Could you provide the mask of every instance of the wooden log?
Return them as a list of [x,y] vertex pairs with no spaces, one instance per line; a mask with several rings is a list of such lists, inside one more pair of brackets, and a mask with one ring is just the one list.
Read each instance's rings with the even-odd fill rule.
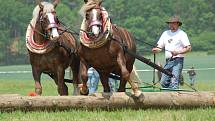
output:
[[112,110],[122,108],[142,109],[151,108],[184,108],[207,107],[215,107],[215,92],[143,92],[144,98],[138,98],[134,97],[131,93],[97,93],[91,96],[38,96],[30,97],[32,96],[11,95],[13,96],[7,95],[0,95],[0,111],[6,111],[23,110],[27,111],[36,110],[54,110],[77,109],[81,108],[88,109],[105,109]]

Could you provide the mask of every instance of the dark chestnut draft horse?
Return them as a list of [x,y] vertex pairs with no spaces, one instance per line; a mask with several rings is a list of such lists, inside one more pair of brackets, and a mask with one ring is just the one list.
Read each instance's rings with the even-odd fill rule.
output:
[[127,54],[124,49],[126,48],[132,52],[136,52],[136,48],[134,40],[131,34],[125,29],[111,24],[107,11],[101,6],[101,1],[97,0],[85,0],[85,4],[81,7],[80,14],[84,17],[81,27],[80,35],[80,39],[81,43],[79,47],[78,52],[81,61],[80,63],[81,77],[83,82],[83,86],[81,89],[81,94],[88,94],[87,79],[88,78],[87,73],[88,68],[92,66],[99,72],[101,81],[104,88],[104,92],[110,92],[110,88],[108,82],[109,73],[113,73],[118,75],[121,77],[120,81],[120,85],[118,91],[124,93],[127,81],[129,82],[133,90],[135,95],[141,95],[137,85],[132,78],[129,78],[134,74],[132,70],[135,58]]
[[68,95],[68,88],[64,81],[65,69],[70,66],[72,70],[74,88],[77,88],[77,84],[79,83],[79,75],[78,77],[80,60],[74,52],[77,47],[77,43],[74,37],[70,34],[63,30],[65,30],[60,24],[57,18],[55,8],[59,2],[59,0],[55,0],[53,3],[37,1],[38,3],[33,12],[33,17],[28,27],[26,34],[26,45],[28,49],[32,71],[33,77],[35,81],[35,91],[38,95],[42,95],[41,76],[42,73],[48,74],[55,82],[57,86],[59,95]]

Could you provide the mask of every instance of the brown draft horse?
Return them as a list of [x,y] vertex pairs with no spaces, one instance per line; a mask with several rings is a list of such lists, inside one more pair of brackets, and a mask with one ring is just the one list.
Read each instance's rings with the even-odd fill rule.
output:
[[135,42],[131,34],[125,29],[111,24],[107,11],[101,6],[101,1],[97,0],[85,0],[85,4],[81,8],[80,12],[84,19],[83,20],[81,27],[80,35],[80,39],[81,43],[79,47],[78,52],[81,61],[80,63],[81,77],[83,82],[83,86],[81,89],[81,94],[88,94],[87,80],[88,76],[87,75],[87,71],[89,67],[93,67],[97,70],[100,75],[101,82],[104,88],[104,92],[110,92],[110,88],[108,82],[108,78],[110,73],[118,74],[121,78],[120,81],[120,85],[118,91],[121,92],[125,92],[126,83],[129,82],[133,90],[135,95],[139,96],[141,93],[138,88],[137,84],[131,79],[135,76],[132,70],[135,58],[127,54],[124,49],[126,48],[132,52],[136,52],[136,47]]
[[74,37],[69,33],[63,30],[66,30],[60,24],[57,18],[55,8],[59,2],[59,0],[55,0],[53,3],[37,1],[38,3],[33,12],[33,17],[28,27],[26,34],[26,45],[28,49],[32,71],[33,77],[35,81],[35,90],[36,94],[40,95],[42,94],[41,77],[42,73],[48,74],[56,83],[59,95],[68,95],[68,88],[64,81],[65,69],[70,66],[72,70],[74,88],[76,89],[79,82],[79,75],[78,77],[80,60],[79,59],[74,52],[77,47],[77,43]]

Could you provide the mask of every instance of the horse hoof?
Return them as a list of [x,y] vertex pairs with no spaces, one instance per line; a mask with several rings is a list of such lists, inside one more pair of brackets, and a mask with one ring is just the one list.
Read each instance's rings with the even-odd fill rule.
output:
[[135,92],[133,96],[135,97],[133,98],[136,98],[139,102],[143,102],[145,98],[143,94],[140,90],[139,90]]
[[42,93],[42,89],[40,88],[35,88],[35,92],[37,95],[41,95]]
[[141,102],[143,102],[145,98],[145,97],[142,92],[138,97],[138,101]]
[[142,92],[139,90],[134,92],[134,96],[137,97],[141,96]]
[[82,87],[80,90],[80,94],[83,95],[88,95],[89,93],[89,89],[87,89],[84,91]]

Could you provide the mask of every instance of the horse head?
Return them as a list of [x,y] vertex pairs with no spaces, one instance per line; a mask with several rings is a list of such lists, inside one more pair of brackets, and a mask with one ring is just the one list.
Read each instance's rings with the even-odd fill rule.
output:
[[41,27],[41,33],[46,36],[44,37],[49,40],[57,40],[59,37],[60,36],[58,30],[59,26],[59,22],[57,17],[55,9],[57,5],[60,1],[61,0],[55,0],[52,4],[47,2],[42,2],[37,0],[38,5],[40,9],[39,11],[38,18],[36,23]]
[[83,21],[81,25],[80,38],[81,43],[90,48],[97,48],[103,46],[108,40],[109,35],[112,33],[112,26],[111,21],[105,8],[101,6],[102,1],[100,0],[87,0],[87,1],[82,7],[80,11],[81,16],[83,17]]
[[91,36],[96,37],[98,37],[103,31],[103,25],[102,27],[103,23],[101,8],[99,6],[95,6],[97,7],[93,8],[90,10],[86,12],[86,18],[88,25],[88,29],[87,27],[88,32],[91,32]]
[[99,37],[104,31],[103,32],[104,26],[103,27],[104,23],[103,9],[101,6],[102,1],[100,0],[86,0],[84,1],[85,3],[82,7],[81,11],[80,11],[82,15],[84,18],[86,24],[86,28],[85,30],[90,38],[94,38],[94,39]]

